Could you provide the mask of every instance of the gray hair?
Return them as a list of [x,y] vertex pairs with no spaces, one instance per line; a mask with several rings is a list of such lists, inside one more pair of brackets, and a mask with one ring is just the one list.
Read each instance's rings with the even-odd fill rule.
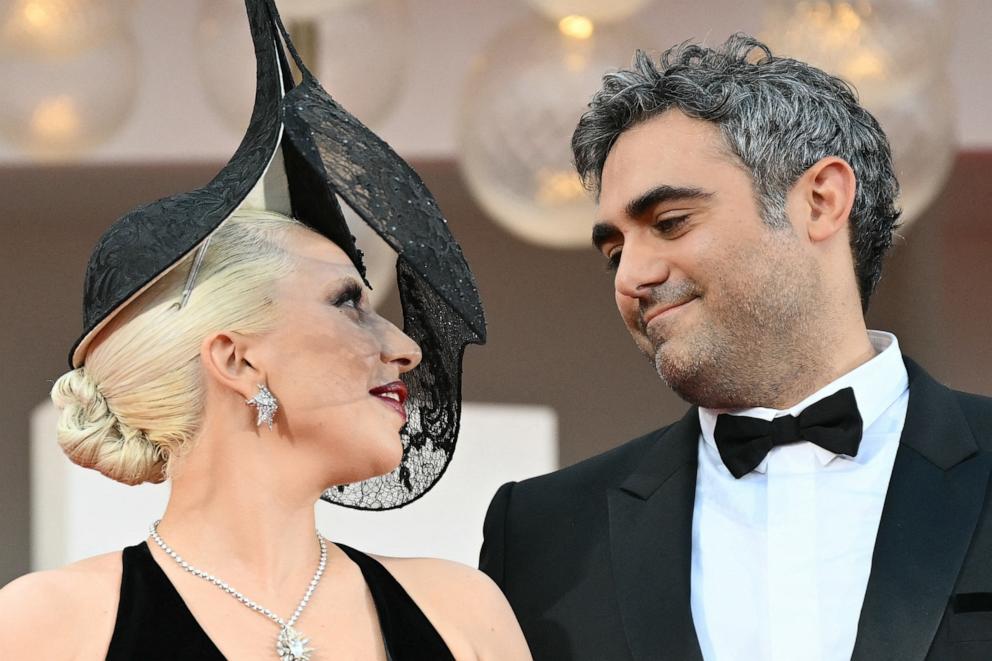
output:
[[880,278],[884,256],[890,245],[900,212],[894,205],[899,189],[893,170],[889,141],[873,116],[859,104],[855,91],[845,82],[800,61],[773,56],[765,44],[740,32],[730,37],[718,50],[684,42],[662,54],[657,66],[644,51],[637,51],[631,68],[604,75],[602,86],[579,121],[571,140],[575,166],[586,187],[598,197],[604,163],[616,139],[629,127],[674,108],[690,117],[718,124],[729,148],[750,172],[764,222],[774,227],[784,226],[786,193],[805,171],[822,158],[833,156],[844,159],[853,169],[858,183],[850,218],[852,251],[863,311]]

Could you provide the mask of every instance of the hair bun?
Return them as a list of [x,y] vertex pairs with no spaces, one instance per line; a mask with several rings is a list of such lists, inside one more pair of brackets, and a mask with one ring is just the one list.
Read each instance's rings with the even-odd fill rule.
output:
[[117,481],[132,485],[147,482],[161,482],[164,478],[164,460],[158,449],[141,431],[131,427],[119,419],[86,371],[81,367],[66,373],[57,380],[51,392],[52,400],[61,413],[57,428],[58,443],[72,462],[87,468],[92,468]]

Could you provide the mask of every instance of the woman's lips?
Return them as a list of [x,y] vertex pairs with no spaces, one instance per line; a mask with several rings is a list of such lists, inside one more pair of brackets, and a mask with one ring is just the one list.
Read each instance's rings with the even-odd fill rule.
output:
[[405,421],[407,417],[405,403],[408,397],[408,393],[407,388],[402,381],[396,381],[371,389],[369,393],[401,415]]

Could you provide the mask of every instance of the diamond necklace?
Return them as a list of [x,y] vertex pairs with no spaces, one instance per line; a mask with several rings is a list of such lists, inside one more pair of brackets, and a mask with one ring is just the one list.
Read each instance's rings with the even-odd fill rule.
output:
[[288,621],[281,618],[270,610],[261,606],[213,575],[193,567],[166,544],[157,531],[160,520],[156,520],[150,527],[150,535],[159,547],[185,570],[198,577],[208,581],[232,596],[246,606],[267,617],[281,627],[276,646],[276,653],[281,661],[309,661],[314,650],[308,646],[309,640],[300,632],[295,630],[293,626],[301,615],[322,576],[326,566],[327,550],[325,540],[318,532],[317,537],[320,548],[320,558],[318,567],[294,613]]

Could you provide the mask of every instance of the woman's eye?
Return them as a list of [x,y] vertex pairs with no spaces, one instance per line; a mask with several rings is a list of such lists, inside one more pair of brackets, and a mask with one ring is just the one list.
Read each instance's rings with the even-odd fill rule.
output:
[[360,287],[356,285],[350,286],[338,295],[333,302],[336,307],[359,308],[362,296],[362,291]]

